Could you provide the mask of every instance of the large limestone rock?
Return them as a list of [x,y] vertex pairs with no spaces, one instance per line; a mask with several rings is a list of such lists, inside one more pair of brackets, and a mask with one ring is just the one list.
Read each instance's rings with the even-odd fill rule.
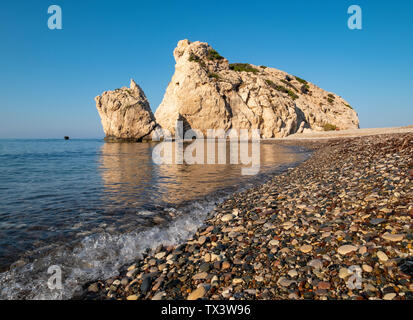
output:
[[168,86],[163,100],[155,113],[156,121],[163,129],[167,129],[174,133],[176,120],[182,120],[187,128],[198,129],[206,133],[206,129],[260,129],[262,138],[284,137],[290,134],[307,130],[314,130],[359,128],[359,123],[357,114],[344,99],[337,95],[323,90],[311,83],[277,69],[245,64],[231,65],[206,43],[181,40],[174,51],[175,64],[175,72]]
[[130,88],[124,87],[111,91],[105,91],[102,95],[95,98],[97,109],[101,118],[103,129],[106,135],[106,140],[113,141],[121,141],[125,140],[134,141],[140,141],[152,138],[150,134],[157,128],[156,123],[148,101],[142,89],[131,79]]

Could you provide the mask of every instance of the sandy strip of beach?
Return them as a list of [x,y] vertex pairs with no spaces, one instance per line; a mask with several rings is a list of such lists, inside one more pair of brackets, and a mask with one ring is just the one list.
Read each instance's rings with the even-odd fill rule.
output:
[[308,133],[298,133],[290,135],[284,138],[266,139],[269,140],[279,141],[288,140],[316,140],[329,139],[346,138],[368,136],[385,134],[408,133],[413,133],[413,125],[409,126],[401,127],[375,128],[369,128],[355,129],[332,131],[321,131],[319,132],[315,131]]

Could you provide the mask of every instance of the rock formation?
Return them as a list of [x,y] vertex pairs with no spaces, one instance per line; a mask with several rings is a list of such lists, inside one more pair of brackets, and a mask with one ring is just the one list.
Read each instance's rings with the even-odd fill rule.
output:
[[140,87],[131,79],[130,89],[125,87],[112,91],[108,91],[95,98],[96,104],[107,140],[128,140],[135,141],[150,140],[154,132],[161,134],[161,129],[167,129],[174,135],[177,120],[183,121],[185,129],[191,128],[200,130],[205,134],[208,129],[260,129],[262,138],[283,137],[308,130],[320,130],[351,129],[360,127],[357,114],[345,100],[336,94],[328,92],[305,80],[273,68],[242,63],[231,64],[208,44],[197,41],[192,43],[187,40],[181,40],[173,53],[176,61],[175,72],[168,86],[164,97],[154,116],[151,111],[148,100]]
[[131,141],[141,141],[147,139],[151,139],[151,134],[157,127],[154,116],[152,112],[148,101],[142,89],[131,79],[130,88],[124,87],[111,91],[105,91],[102,95],[95,98],[97,109],[101,118],[103,129],[106,135],[105,140],[114,141],[120,140]]
[[168,86],[162,102],[155,113],[156,122],[164,129],[174,132],[176,120],[183,120],[186,125],[194,129],[198,129],[206,133],[206,129],[260,129],[262,138],[281,137],[308,129],[317,130],[326,130],[358,128],[359,124],[357,114],[345,100],[337,95],[323,90],[311,83],[282,71],[272,68],[247,64],[231,64],[206,43],[181,40],[174,52],[174,56],[176,63],[175,72]]

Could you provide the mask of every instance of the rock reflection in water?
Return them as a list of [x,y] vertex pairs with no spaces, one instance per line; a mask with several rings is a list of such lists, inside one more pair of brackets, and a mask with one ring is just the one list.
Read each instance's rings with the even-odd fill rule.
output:
[[[149,208],[154,205],[178,204],[185,201],[201,198],[218,190],[236,186],[243,182],[255,181],[263,179],[263,175],[273,171],[281,166],[298,160],[299,156],[288,148],[272,143],[260,143],[260,173],[255,176],[241,176],[241,169],[252,165],[236,164],[230,164],[230,146],[228,142],[224,146],[226,157],[225,164],[207,164],[207,158],[211,156],[210,150],[213,140],[204,140],[204,164],[188,164],[184,161],[180,164],[175,164],[177,159],[173,156],[172,164],[155,164],[152,158],[152,152],[157,143],[105,143],[101,148],[100,170],[104,185],[106,197],[121,207],[130,207]],[[166,150],[169,143],[174,156],[177,142],[164,142]],[[215,163],[218,161],[218,153],[224,150],[218,150],[218,143],[215,143]],[[249,151],[251,157],[251,142],[241,142],[244,144],[248,143]],[[184,151],[191,145],[186,142],[183,147]]]

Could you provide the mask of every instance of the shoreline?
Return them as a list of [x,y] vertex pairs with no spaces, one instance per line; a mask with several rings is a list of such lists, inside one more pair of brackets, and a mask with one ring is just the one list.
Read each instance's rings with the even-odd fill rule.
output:
[[[95,224],[102,228],[98,229],[91,227],[82,229],[76,232],[77,238],[67,238],[72,242],[68,245],[62,240],[53,247],[44,245],[25,252],[6,266],[4,272],[0,274],[0,283],[3,288],[0,292],[0,299],[70,299],[82,292],[79,288],[85,283],[98,279],[106,279],[118,274],[118,270],[141,255],[147,247],[154,248],[160,244],[172,244],[181,243],[193,235],[205,220],[207,215],[217,204],[222,202],[229,196],[237,192],[241,192],[266,180],[292,166],[296,166],[309,156],[306,148],[287,146],[283,147],[273,143],[263,147],[261,173],[250,177],[241,177],[237,171],[231,173],[232,167],[228,171],[221,168],[200,168],[203,172],[218,173],[214,180],[208,179],[204,180],[210,185],[197,184],[198,170],[191,170],[196,175],[188,176],[180,185],[185,191],[174,195],[170,202],[160,202],[155,206],[137,209],[131,216],[127,213],[121,216],[130,218],[115,222],[126,232],[118,232],[110,225]],[[62,290],[50,290],[44,280],[45,272],[50,265],[59,265],[63,271]],[[127,166],[121,169],[126,173],[132,168]],[[278,157],[274,158],[268,154],[269,151]],[[86,203],[87,211],[91,211],[91,207]],[[222,177],[228,177],[229,181],[224,181]],[[191,196],[192,189],[198,190]],[[136,194],[131,201],[136,201]],[[130,157],[126,156],[125,164]]]
[[[286,140],[286,144],[302,145],[315,150],[311,157],[296,167],[273,177],[263,184],[231,196],[210,213],[203,226],[199,228],[194,237],[179,245],[167,247],[160,246],[155,250],[146,252],[142,259],[120,271],[120,275],[110,279],[95,281],[86,285],[84,295],[73,299],[153,299],[359,299],[412,299],[413,284],[411,263],[413,252],[412,245],[413,233],[412,228],[413,206],[412,200],[413,163],[411,159],[413,152],[413,133],[378,135],[318,142]],[[360,289],[348,287],[356,266],[360,271],[362,283]]]

